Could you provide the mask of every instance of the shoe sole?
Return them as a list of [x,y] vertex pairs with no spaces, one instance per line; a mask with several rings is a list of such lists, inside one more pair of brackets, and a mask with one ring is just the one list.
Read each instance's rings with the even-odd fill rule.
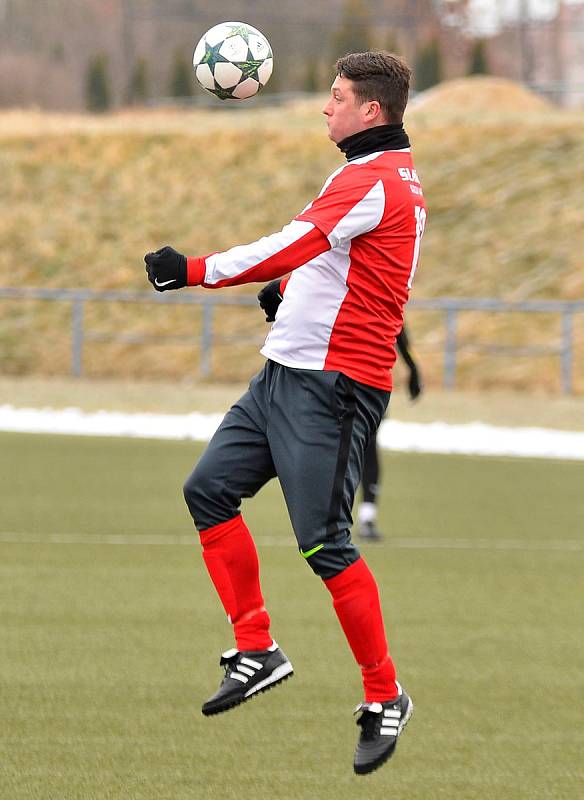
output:
[[410,697],[408,699],[408,705],[403,718],[398,726],[398,731],[395,743],[393,748],[385,753],[376,761],[364,765],[354,766],[355,774],[362,775],[368,774],[378,769],[388,761],[395,752],[397,745],[397,741],[402,732],[413,714],[414,705]]
[[275,668],[269,676],[254,686],[241,697],[232,699],[229,703],[215,708],[207,709],[203,709],[202,712],[205,716],[212,716],[222,713],[240,705],[260,694],[269,690],[288,679],[294,674],[292,665],[289,661]]

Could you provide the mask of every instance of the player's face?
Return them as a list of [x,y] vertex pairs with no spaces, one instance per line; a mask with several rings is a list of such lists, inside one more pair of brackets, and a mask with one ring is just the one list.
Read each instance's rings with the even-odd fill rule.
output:
[[322,111],[327,118],[327,124],[330,139],[337,144],[347,137],[369,127],[367,123],[367,111],[369,103],[361,103],[357,100],[353,91],[353,84],[351,80],[341,76],[337,76],[332,85],[329,99]]

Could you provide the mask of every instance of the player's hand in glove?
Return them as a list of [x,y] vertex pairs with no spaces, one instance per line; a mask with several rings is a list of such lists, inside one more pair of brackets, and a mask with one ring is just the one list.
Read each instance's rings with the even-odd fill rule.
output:
[[266,314],[266,322],[271,322],[275,321],[275,316],[278,308],[283,299],[280,288],[281,283],[281,279],[276,279],[265,285],[257,295],[260,307]]
[[408,386],[410,396],[411,400],[415,400],[422,393],[423,389],[423,384],[417,368],[414,365],[410,370],[410,374]]
[[148,279],[156,290],[160,292],[182,288],[187,285],[187,258],[169,246],[165,246],[156,251],[146,254],[144,258]]

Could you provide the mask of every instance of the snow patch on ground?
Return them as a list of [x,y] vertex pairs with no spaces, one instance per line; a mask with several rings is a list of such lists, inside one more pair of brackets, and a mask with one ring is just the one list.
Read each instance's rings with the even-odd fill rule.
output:
[[[478,422],[466,424],[448,424],[443,422],[421,423],[408,423],[395,420],[384,420],[381,425],[378,438],[380,446],[394,451],[499,456],[532,457],[584,460],[584,432],[559,431],[550,429],[498,427]],[[126,413],[111,411],[85,412],[77,408],[53,409],[16,408],[3,404],[0,408],[0,431],[99,436],[119,436],[162,439],[208,441],[224,416],[220,413],[208,414],[195,413],[183,414]]]

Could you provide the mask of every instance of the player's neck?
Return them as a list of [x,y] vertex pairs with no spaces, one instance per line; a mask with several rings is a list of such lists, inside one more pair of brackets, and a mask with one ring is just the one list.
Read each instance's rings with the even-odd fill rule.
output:
[[379,151],[404,149],[410,146],[409,138],[403,127],[403,123],[398,123],[371,127],[347,137],[337,144],[339,148],[345,155],[348,161]]

